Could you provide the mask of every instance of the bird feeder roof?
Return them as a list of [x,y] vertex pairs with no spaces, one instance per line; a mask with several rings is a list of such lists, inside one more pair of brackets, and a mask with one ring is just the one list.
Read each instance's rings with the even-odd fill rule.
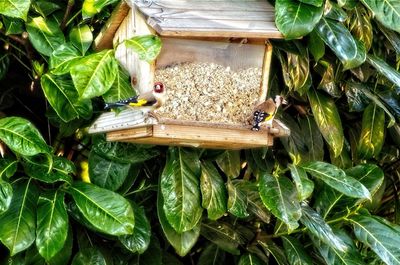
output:
[[276,27],[274,21],[274,7],[265,0],[208,0],[204,1],[194,0],[127,0],[128,4],[132,7],[137,7],[144,14],[148,24],[152,27],[162,36],[212,37],[262,38],[281,38],[283,37]]

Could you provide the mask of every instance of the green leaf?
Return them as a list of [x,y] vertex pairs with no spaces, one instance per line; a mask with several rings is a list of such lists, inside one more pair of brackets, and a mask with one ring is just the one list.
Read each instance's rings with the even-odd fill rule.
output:
[[308,253],[306,251],[303,246],[296,238],[288,236],[283,236],[281,237],[283,244],[284,250],[287,258],[290,265],[309,265],[313,264],[312,260]]
[[289,230],[295,230],[298,226],[298,221],[301,216],[301,209],[299,204],[297,200],[297,193],[295,188],[288,178],[284,177],[277,177],[267,173],[262,173],[259,177],[259,192],[262,200],[267,209],[271,211],[274,215],[288,225]]
[[132,265],[145,265],[149,264],[154,265],[164,265],[162,262],[162,253],[159,241],[158,240],[154,235],[151,239],[151,242],[147,251],[141,255],[134,257],[133,262],[128,264]]
[[340,7],[344,7],[348,9],[351,9],[355,7],[359,2],[359,0],[339,0],[337,1]]
[[54,183],[60,181],[72,183],[72,178],[70,175],[77,173],[75,167],[73,163],[65,158],[61,157],[54,156],[50,164],[47,158],[43,156],[38,156],[34,157],[25,157],[22,163],[24,167],[26,174],[31,177],[40,181],[47,183]]
[[384,181],[384,173],[382,169],[376,165],[372,164],[361,164],[354,167],[350,168],[345,171],[347,175],[352,177],[356,179],[362,183],[369,191],[372,197],[373,196],[378,192]]
[[371,195],[366,187],[357,180],[351,177],[346,175],[344,171],[333,165],[328,163],[316,161],[317,162],[311,162],[302,166],[308,173],[317,178],[321,180],[329,186],[350,197],[357,198],[365,198],[370,199]]
[[375,104],[371,103],[364,111],[363,115],[362,124],[362,129],[359,142],[358,149],[358,153],[360,158],[367,159],[378,156],[382,148],[384,142],[385,134],[385,115],[384,111]]
[[336,250],[343,252],[347,250],[347,246],[339,237],[335,235],[331,228],[324,220],[320,215],[311,208],[305,204],[302,207],[302,216],[300,220],[308,229],[310,233],[320,239],[320,240]]
[[51,70],[51,74],[52,73],[56,75],[61,75],[66,74],[70,72],[72,67],[73,66],[77,63],[81,63],[79,61],[83,58],[79,51],[70,43],[64,43],[55,49],[52,53],[50,57],[50,61],[49,66]]
[[57,48],[65,42],[64,34],[62,32],[57,22],[41,17],[35,17],[26,24],[26,29],[29,34],[29,39],[35,49],[42,54],[46,56],[50,56]]
[[270,217],[271,215],[264,205],[262,201],[259,193],[257,184],[255,182],[245,181],[239,181],[234,183],[236,188],[246,195],[247,199],[247,211],[255,216],[265,223],[270,223]]
[[280,32],[288,39],[293,39],[301,37],[310,33],[321,18],[323,13],[323,6],[318,7],[302,3],[295,0],[277,0],[275,4],[275,22]]
[[82,55],[83,55],[87,52],[91,45],[93,40],[93,35],[88,25],[82,25],[74,27],[69,34],[69,38],[72,44],[77,48],[78,48]]
[[228,194],[228,199],[227,206],[228,212],[235,216],[240,218],[244,218],[248,217],[247,206],[248,202],[247,201],[246,195],[231,182],[233,181],[228,180],[227,185],[226,183]]
[[321,255],[324,259],[327,264],[336,265],[365,265],[359,252],[352,239],[348,234],[342,230],[334,230],[335,235],[342,240],[348,249],[344,252],[340,251],[335,248],[330,247],[330,246],[315,238],[312,238],[314,245],[318,250]]
[[13,189],[11,185],[7,182],[4,181],[0,179],[0,216],[9,209],[13,196]]
[[0,14],[11,17],[20,18],[24,20],[28,19],[27,18],[27,15],[31,4],[31,0],[4,0],[0,2]]
[[130,168],[131,164],[124,163],[120,163],[109,160],[99,155],[92,150],[89,155],[89,175],[92,183],[106,189],[114,191],[121,187],[129,173]]
[[239,233],[239,231],[229,223],[216,221],[206,221],[201,224],[201,235],[218,246],[220,248],[234,255],[239,255],[240,253],[238,248],[240,244],[244,244],[245,242]]
[[107,265],[106,259],[104,257],[100,250],[96,248],[87,248],[89,249],[84,249],[79,251],[74,257],[71,264],[74,265]]
[[309,34],[308,48],[310,52],[313,56],[315,61],[318,62],[325,54],[325,44],[323,41],[314,30]]
[[373,37],[373,28],[371,22],[371,17],[366,9],[360,5],[358,7],[353,9],[351,13],[351,15],[349,19],[349,28],[352,34],[359,40],[363,43],[367,51],[371,48]]
[[243,254],[240,258],[238,265],[262,265],[264,264],[256,255],[249,253]]
[[347,82],[346,84],[356,91],[358,90],[360,91],[368,98],[385,111],[385,113],[389,116],[390,120],[387,127],[389,128],[389,127],[393,126],[396,122],[395,118],[393,115],[387,108],[380,98],[373,92],[372,92],[370,88],[362,84],[351,82]]
[[300,2],[311,5],[315,6],[320,7],[323,5],[324,1],[325,0],[299,0]]
[[197,265],[214,265],[225,264],[225,252],[218,247],[217,245],[213,244],[209,244],[201,253]]
[[240,174],[241,167],[240,158],[240,151],[236,150],[226,150],[222,155],[218,157],[216,161],[220,169],[224,172],[227,177],[232,179],[237,178]]
[[12,256],[20,252],[25,250],[31,246],[35,240],[36,220],[36,204],[38,193],[36,186],[33,183],[32,179],[27,180],[21,180],[13,183],[13,191],[14,189],[12,200],[9,209],[0,216],[0,237],[1,241],[9,250]]
[[110,89],[114,82],[118,72],[118,64],[114,56],[114,50],[103,50],[103,51],[86,56],[76,63],[71,67],[71,75],[76,89],[82,99],[90,99],[104,94]]
[[36,245],[41,256],[45,258],[48,261],[52,259],[57,253],[61,251],[66,241],[68,233],[68,217],[64,202],[64,193],[56,190],[55,192],[49,192],[46,194],[42,194],[39,198],[37,208],[37,222]]
[[[389,65],[382,59],[376,56],[372,55],[368,55],[367,58],[367,62],[372,66],[380,73],[390,80],[394,85],[398,85],[400,82],[400,73],[392,67]],[[399,3],[400,5],[400,0]]]
[[319,82],[318,89],[319,89],[323,90],[333,97],[339,98],[342,94],[342,92],[339,87],[337,83],[338,83],[337,78],[338,67],[333,63],[331,63],[327,61],[321,60],[317,65],[315,68],[317,72],[321,75],[322,78],[320,84]]
[[336,106],[334,101],[321,93],[313,90],[308,91],[308,97],[310,102],[312,111],[314,115],[315,120],[324,138],[333,151],[335,156],[340,155],[343,147],[344,141],[344,137],[342,125],[340,117]]
[[3,177],[9,178],[13,176],[16,172],[17,171],[18,161],[14,159],[6,157],[1,159],[0,160],[0,179],[5,178]]
[[316,27],[316,32],[320,37],[331,49],[344,65],[345,69],[349,69],[354,68],[362,64],[365,60],[366,55],[365,48],[362,44],[358,45],[347,28],[341,23],[330,19],[322,18]]
[[159,221],[164,234],[168,241],[174,248],[178,255],[182,256],[186,256],[190,251],[197,241],[200,234],[200,225],[195,226],[192,230],[180,233],[177,233],[174,229],[169,223],[165,215],[163,208],[163,200],[162,195],[160,190],[157,197],[157,212]]
[[127,200],[118,194],[108,190],[100,188],[92,184],[80,182],[74,182],[69,191],[83,216],[98,230],[106,234],[119,236],[120,235],[132,234],[134,230],[134,213],[131,206]]
[[161,191],[163,196],[164,202],[163,208],[167,219],[171,226],[179,233],[191,230],[197,225],[202,215],[201,200],[199,177],[200,177],[200,163],[197,152],[188,149],[178,148],[170,148],[167,154],[167,161],[161,176]]
[[55,3],[48,1],[42,1],[38,0],[40,1],[36,1],[33,3],[33,9],[38,13],[44,17],[46,17],[58,10],[62,9],[62,8],[59,3]]
[[337,4],[328,0],[327,0],[325,4],[324,11],[324,17],[327,18],[339,21],[340,22],[345,22],[347,18],[348,17],[346,12]]
[[363,4],[367,6],[373,13],[375,18],[380,22],[386,27],[395,31],[400,32],[400,0],[361,0]]
[[277,246],[274,242],[270,241],[268,242],[264,242],[260,240],[258,240],[259,245],[261,245],[261,246],[267,255],[272,255],[278,265],[288,265],[288,262],[284,253],[281,248]]
[[137,253],[141,254],[145,252],[150,244],[151,230],[150,223],[148,219],[145,214],[144,208],[138,206],[134,204],[133,207],[135,218],[135,222],[134,231],[132,235],[125,235],[119,237],[119,241],[129,250],[133,253]]
[[154,35],[145,35],[141,36],[136,36],[130,39],[125,40],[124,42],[125,46],[129,49],[131,49],[138,54],[140,60],[142,60],[150,62],[156,59],[161,50],[162,44],[161,40],[158,36]]
[[301,54],[287,53],[288,76],[290,81],[289,88],[300,93],[302,95],[307,92],[311,84],[310,74],[309,59],[308,51],[303,47],[302,48],[301,44],[296,42],[296,46],[297,46]]
[[128,143],[114,142],[110,142],[106,141],[104,137],[96,138],[93,145],[92,150],[103,157],[115,162],[124,163],[138,163],[146,161],[150,159],[159,155],[161,153],[156,149],[147,147],[147,146]]
[[324,144],[322,135],[319,130],[315,121],[311,116],[307,116],[299,120],[299,124],[304,143],[306,147],[304,151],[300,152],[301,157],[303,161],[309,161],[322,160],[324,156]]
[[65,265],[69,264],[71,257],[72,253],[73,241],[73,234],[71,226],[69,226],[67,237],[64,245],[62,249],[48,262],[49,264],[50,265]]
[[289,164],[288,167],[290,169],[292,178],[295,184],[297,190],[298,196],[299,201],[302,201],[310,197],[314,189],[314,183],[310,180],[308,179],[306,171],[302,168],[292,164]]
[[68,122],[81,117],[84,118],[89,118],[92,113],[92,105],[90,100],[79,100],[79,96],[71,80],[62,77],[58,77],[50,74],[46,74],[41,77],[41,85],[45,95],[48,101],[53,108],[57,114],[64,122]]
[[212,220],[216,220],[223,216],[227,210],[226,207],[227,203],[226,192],[222,178],[217,170],[211,161],[206,161],[201,164],[201,171],[200,186],[202,197],[202,207],[206,209],[208,214],[208,218]]
[[5,29],[5,33],[6,35],[17,34],[21,34],[24,30],[24,22],[20,19],[13,18],[7,17],[3,17],[3,20]]
[[129,81],[129,77],[128,74],[122,69],[120,67],[116,78],[113,84],[108,92],[103,95],[103,98],[105,102],[115,102],[122,99],[126,99],[135,95],[135,93]]
[[359,215],[355,215],[348,219],[353,225],[354,229],[354,233],[357,239],[369,247],[387,264],[400,264],[400,248],[398,247],[400,244],[400,233],[398,229],[396,229],[388,224],[383,222],[379,219],[375,218],[372,216]]
[[22,118],[16,117],[8,117],[0,119],[0,140],[2,141],[13,151],[24,156],[32,156],[41,153],[50,153],[51,149],[45,142],[39,131],[27,120]]

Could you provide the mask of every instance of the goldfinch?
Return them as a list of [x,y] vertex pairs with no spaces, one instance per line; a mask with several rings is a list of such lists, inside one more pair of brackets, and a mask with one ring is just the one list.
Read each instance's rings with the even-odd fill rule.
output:
[[135,96],[112,103],[105,103],[104,109],[109,109],[125,107],[136,108],[142,111],[144,115],[148,115],[148,113],[160,107],[164,104],[166,96],[166,90],[164,85],[160,82],[156,82],[154,85],[153,90],[140,95]]
[[286,100],[281,96],[277,95],[274,100],[270,98],[267,100],[256,106],[255,110],[253,114],[253,125],[252,130],[255,131],[259,131],[260,129],[260,125],[261,125],[265,124],[267,128],[271,128],[273,120],[281,104],[286,104]]

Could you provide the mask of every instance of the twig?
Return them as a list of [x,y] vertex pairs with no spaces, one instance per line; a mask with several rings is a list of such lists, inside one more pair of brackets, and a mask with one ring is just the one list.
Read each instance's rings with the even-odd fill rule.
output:
[[65,13],[64,12],[64,16],[61,23],[60,27],[62,31],[64,30],[67,24],[67,22],[73,7],[75,3],[75,0],[68,0],[68,2]]
[[14,41],[20,44],[24,47],[26,51],[26,55],[29,60],[33,60],[34,58],[34,51],[32,46],[28,38],[28,33],[26,32],[24,32],[20,35],[22,36],[16,35],[7,35],[4,29],[0,29],[0,33],[5,36]]

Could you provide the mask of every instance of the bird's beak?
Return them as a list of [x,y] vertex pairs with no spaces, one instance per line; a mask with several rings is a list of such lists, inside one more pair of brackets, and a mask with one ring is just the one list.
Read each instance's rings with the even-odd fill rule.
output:
[[282,99],[282,103],[283,105],[287,105],[288,103],[288,101],[284,99]]

